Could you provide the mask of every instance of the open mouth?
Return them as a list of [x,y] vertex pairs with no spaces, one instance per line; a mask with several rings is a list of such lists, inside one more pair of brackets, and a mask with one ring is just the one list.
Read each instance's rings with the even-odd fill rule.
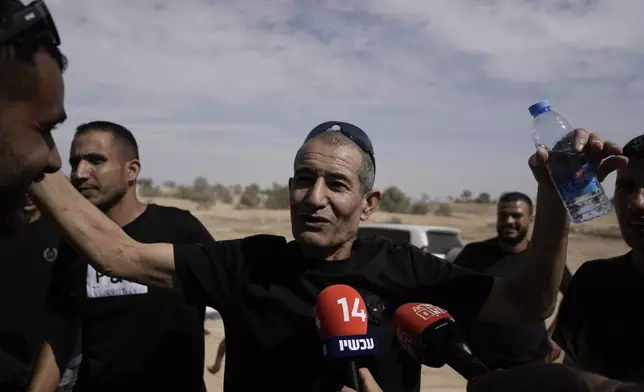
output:
[[80,186],[82,187],[77,187],[77,191],[81,193],[93,190],[95,190],[95,188],[94,187],[84,186]]
[[302,215],[301,217],[304,223],[308,226],[318,227],[323,226],[330,223],[331,222],[327,219],[323,217],[312,215]]

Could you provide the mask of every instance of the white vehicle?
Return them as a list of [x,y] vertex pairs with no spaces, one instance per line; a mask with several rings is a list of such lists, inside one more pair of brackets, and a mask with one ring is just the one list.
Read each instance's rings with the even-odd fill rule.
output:
[[409,243],[419,248],[424,251],[446,260],[446,255],[449,253],[448,261],[453,261],[453,258],[465,245],[460,236],[460,230],[454,228],[438,226],[429,226],[402,224],[360,224],[358,231],[358,236],[362,238],[375,237],[384,237],[395,243]]

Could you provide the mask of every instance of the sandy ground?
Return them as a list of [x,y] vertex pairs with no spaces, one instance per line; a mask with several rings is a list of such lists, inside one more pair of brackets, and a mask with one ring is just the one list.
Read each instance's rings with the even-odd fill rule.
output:
[[[159,204],[170,205],[192,211],[218,240],[231,239],[261,233],[280,235],[291,237],[288,211],[266,210],[237,210],[228,205],[217,205],[208,210],[197,210],[194,204],[185,200],[169,199],[148,200]],[[369,222],[388,222],[396,220],[402,223],[451,226],[461,230],[463,238],[466,242],[480,240],[496,235],[494,223],[495,205],[454,205],[454,215],[447,217],[440,217],[429,214],[424,216],[417,216],[376,212]],[[614,238],[618,228],[615,217],[611,215],[574,227],[582,233],[574,233],[569,236],[568,265],[573,272],[584,262],[592,259],[610,257],[625,253],[628,247],[618,238]],[[425,367],[423,371],[422,384],[422,391],[443,392],[465,391],[465,381],[450,368],[432,369]],[[211,332],[206,337],[206,365],[212,364],[218,345],[224,334],[222,321],[218,320],[208,320],[205,327]],[[205,378],[209,392],[223,391],[223,371],[216,375],[211,375],[205,370]],[[608,237],[596,234],[601,232],[611,233]]]

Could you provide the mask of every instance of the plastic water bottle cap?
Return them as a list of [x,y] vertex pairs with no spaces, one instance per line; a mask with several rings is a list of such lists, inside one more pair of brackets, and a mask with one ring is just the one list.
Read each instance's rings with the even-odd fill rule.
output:
[[535,117],[545,111],[550,107],[549,101],[547,100],[542,100],[538,102],[529,107],[529,111],[532,116]]

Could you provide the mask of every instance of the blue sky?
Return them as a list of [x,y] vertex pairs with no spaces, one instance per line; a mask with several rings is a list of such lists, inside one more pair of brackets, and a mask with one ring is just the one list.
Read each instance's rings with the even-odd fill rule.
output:
[[[65,161],[75,125],[95,118],[119,122],[132,130],[140,143],[144,177],[190,183],[198,174],[224,184],[286,182],[292,171],[292,158],[307,133],[316,124],[328,120],[350,121],[363,128],[373,139],[378,167],[376,187],[396,185],[415,197],[423,193],[436,197],[459,194],[463,189],[489,192],[494,196],[505,190],[521,190],[533,195],[536,187],[526,162],[533,149],[528,105],[545,98],[575,126],[601,132],[607,138],[622,143],[643,132],[640,115],[644,102],[644,24],[644,3],[640,0],[306,0],[202,0],[160,1],[48,0],[59,28],[70,67],[65,75],[68,119],[55,136]],[[613,176],[605,184],[606,191],[613,192]]]

